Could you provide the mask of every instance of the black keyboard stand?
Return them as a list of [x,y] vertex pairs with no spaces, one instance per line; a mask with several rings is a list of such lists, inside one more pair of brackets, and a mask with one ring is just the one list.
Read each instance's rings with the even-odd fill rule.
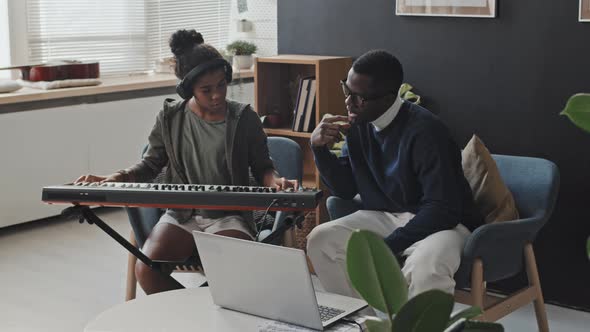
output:
[[295,226],[299,229],[302,229],[302,224],[306,216],[301,212],[290,212],[285,218],[280,226],[270,234],[261,241],[261,243],[265,243],[270,244],[279,245],[285,232]]
[[[186,260],[181,262],[177,261],[168,261],[152,260],[144,254],[136,247],[114,230],[102,220],[87,206],[74,205],[63,210],[61,214],[67,218],[78,218],[80,223],[95,224],[128,251],[153,270],[160,273],[174,283],[177,289],[186,288],[170,275],[175,269],[186,270],[199,270],[202,266],[198,255],[193,255]],[[300,228],[305,216],[300,212],[293,212],[287,216],[282,224],[274,231],[265,238],[261,243],[276,244],[281,240],[284,233],[295,225]],[[201,286],[207,286],[206,282]]]

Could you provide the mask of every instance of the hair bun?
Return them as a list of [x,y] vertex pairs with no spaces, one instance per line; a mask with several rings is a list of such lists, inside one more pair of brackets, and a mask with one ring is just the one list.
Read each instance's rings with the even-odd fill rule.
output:
[[196,45],[204,43],[204,40],[202,34],[197,32],[193,29],[189,30],[183,30],[185,29],[176,31],[170,38],[169,41],[169,45],[173,54],[177,56],[184,53],[186,50],[190,49]]

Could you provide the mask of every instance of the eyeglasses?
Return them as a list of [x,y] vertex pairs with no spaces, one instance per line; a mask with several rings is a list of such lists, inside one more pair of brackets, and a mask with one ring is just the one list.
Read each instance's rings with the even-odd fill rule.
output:
[[362,96],[358,94],[352,93],[350,89],[347,85],[345,80],[341,80],[340,82],[345,98],[346,98],[350,97],[352,102],[356,105],[361,105],[367,102],[379,99],[393,93],[395,94],[394,92],[390,91],[382,95],[369,97]]

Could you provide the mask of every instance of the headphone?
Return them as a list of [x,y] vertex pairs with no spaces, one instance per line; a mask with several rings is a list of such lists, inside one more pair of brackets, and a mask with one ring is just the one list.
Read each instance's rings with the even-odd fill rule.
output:
[[205,72],[217,67],[221,67],[224,69],[225,73],[226,82],[229,84],[232,80],[232,66],[224,58],[218,58],[213,60],[203,63],[195,67],[177,84],[176,89],[177,94],[184,99],[190,99],[193,95],[193,84],[195,80]]

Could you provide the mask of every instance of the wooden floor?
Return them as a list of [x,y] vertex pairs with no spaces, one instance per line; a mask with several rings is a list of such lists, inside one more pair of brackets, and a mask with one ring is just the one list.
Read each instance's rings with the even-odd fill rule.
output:
[[[94,225],[80,224],[76,221],[65,221],[57,218],[0,230],[0,331],[20,332],[25,331],[82,331],[87,322],[101,312],[116,304],[123,302],[127,256],[126,251]],[[552,331],[580,332],[589,330],[590,314],[548,305],[549,324]],[[528,306],[501,320],[507,331],[534,331],[536,327],[532,306]],[[102,210],[98,213],[109,225],[126,237],[130,230],[126,215],[123,210]],[[199,285],[203,279],[199,274],[177,274],[178,279],[188,287]],[[138,288],[138,297],[145,296]]]

